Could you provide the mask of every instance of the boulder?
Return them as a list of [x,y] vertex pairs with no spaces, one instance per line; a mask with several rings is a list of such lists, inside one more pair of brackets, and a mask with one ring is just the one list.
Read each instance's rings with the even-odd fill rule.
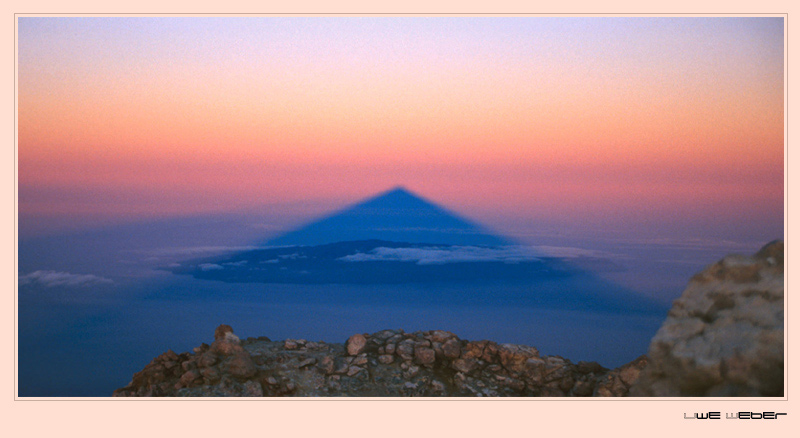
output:
[[361,334],[354,334],[347,340],[346,345],[347,350],[348,354],[352,356],[356,356],[362,353],[366,347],[367,341],[365,337]]
[[680,298],[676,300],[665,321],[651,342],[648,354],[650,364],[631,388],[631,396],[783,396],[784,356],[784,317],[783,242],[777,241],[767,245],[753,256],[728,256],[694,276]]

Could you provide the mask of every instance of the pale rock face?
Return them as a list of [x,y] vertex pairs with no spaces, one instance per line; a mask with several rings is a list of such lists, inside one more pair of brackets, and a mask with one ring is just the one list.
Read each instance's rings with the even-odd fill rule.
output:
[[772,242],[751,257],[728,256],[694,276],[681,297],[675,301],[666,320],[651,342],[648,356],[651,362],[631,390],[632,396],[783,396],[784,307],[783,242]]
[[362,353],[367,345],[367,341],[365,337],[361,334],[353,334],[347,341],[346,346],[348,354],[352,356],[356,356]]

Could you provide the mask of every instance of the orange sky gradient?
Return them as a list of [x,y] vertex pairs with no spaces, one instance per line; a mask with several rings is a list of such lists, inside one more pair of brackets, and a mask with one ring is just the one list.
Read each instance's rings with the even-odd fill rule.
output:
[[[652,223],[685,222],[716,216],[782,230],[784,149],[783,18],[357,18],[21,18],[18,23],[18,168],[20,229],[28,217],[95,217],[111,222],[243,210],[298,201],[319,202],[318,214],[400,184],[463,214],[503,229],[568,217],[572,226],[589,221]],[[743,212],[763,208],[763,216]]]

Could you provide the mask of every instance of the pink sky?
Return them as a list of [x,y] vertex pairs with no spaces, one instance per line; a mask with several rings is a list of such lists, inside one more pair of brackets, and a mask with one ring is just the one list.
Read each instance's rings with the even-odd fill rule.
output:
[[182,18],[19,18],[18,148],[20,221],[63,217],[64,226],[244,210],[304,202],[317,214],[398,185],[497,228],[517,231],[544,223],[580,227],[590,223],[640,227],[719,222],[782,231],[784,136],[783,18],[357,18]]

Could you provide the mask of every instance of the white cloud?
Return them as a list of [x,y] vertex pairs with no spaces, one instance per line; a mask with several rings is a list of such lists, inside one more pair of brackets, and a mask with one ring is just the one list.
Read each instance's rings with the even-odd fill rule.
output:
[[590,257],[607,257],[611,255],[600,251],[589,250],[578,248],[539,246],[513,246],[488,247],[464,246],[408,248],[399,248],[377,247],[366,253],[357,253],[337,259],[346,262],[387,261],[414,262],[420,265],[465,262],[492,262],[515,263],[538,260],[544,257],[563,258]]
[[586,257],[603,258],[612,257],[613,255],[609,253],[601,251],[570,247],[539,246],[534,246],[533,248],[544,256],[558,258],[569,258]]
[[203,271],[218,270],[224,269],[224,267],[218,264],[206,263],[204,263],[197,266]]
[[294,254],[284,255],[279,255],[278,258],[282,259],[293,260],[304,259],[308,258],[308,257],[299,253],[292,253]]
[[66,272],[59,272],[48,270],[39,270],[19,277],[19,286],[32,285],[39,285],[49,287],[61,286],[84,287],[95,285],[110,284],[114,283],[110,279],[89,274],[74,274]]
[[530,247],[515,246],[493,247],[458,246],[450,247],[397,248],[378,247],[367,253],[359,253],[343,257],[338,260],[350,262],[371,261],[391,261],[414,262],[421,265],[430,264],[440,264],[462,262],[480,262],[489,261],[511,263],[536,260],[543,254],[537,252]]

